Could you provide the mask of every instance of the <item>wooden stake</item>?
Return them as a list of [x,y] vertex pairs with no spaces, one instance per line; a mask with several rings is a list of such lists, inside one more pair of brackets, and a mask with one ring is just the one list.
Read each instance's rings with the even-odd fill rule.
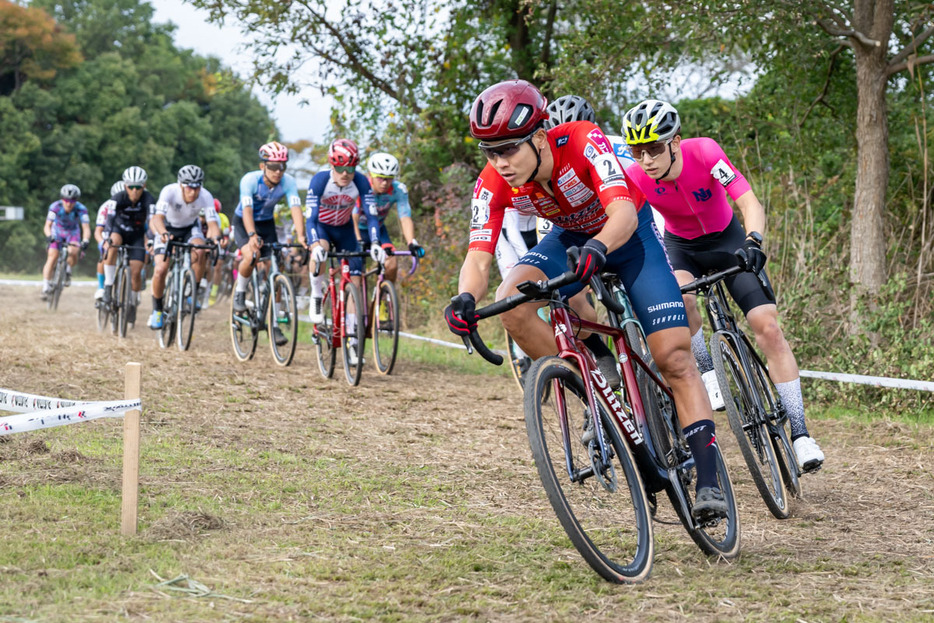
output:
[[[123,418],[124,426],[122,505],[121,535],[126,536],[134,536],[137,531],[139,476],[140,422],[141,410],[135,409],[125,413]],[[139,399],[141,387],[141,363],[130,362],[126,364],[125,387],[125,399]]]

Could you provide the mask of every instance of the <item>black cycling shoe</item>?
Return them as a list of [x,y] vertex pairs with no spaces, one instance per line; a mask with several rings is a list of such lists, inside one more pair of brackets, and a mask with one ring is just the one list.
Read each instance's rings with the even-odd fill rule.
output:
[[246,312],[247,308],[246,303],[246,291],[242,292],[235,292],[234,297],[233,305],[233,309],[234,313],[240,314]]
[[288,338],[284,334],[279,327],[274,327],[273,331],[273,335],[275,342],[276,346],[282,346],[288,343]]
[[694,505],[692,509],[692,516],[696,519],[700,521],[718,518],[724,518],[727,516],[728,506],[720,489],[715,487],[702,487],[697,492]]
[[104,305],[110,305],[112,302],[112,291],[113,285],[105,286],[104,291],[101,301]]

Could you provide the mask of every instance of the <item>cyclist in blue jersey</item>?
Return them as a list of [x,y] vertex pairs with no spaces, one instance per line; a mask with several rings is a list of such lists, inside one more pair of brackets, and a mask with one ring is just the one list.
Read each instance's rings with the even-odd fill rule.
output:
[[75,184],[66,184],[60,190],[60,199],[49,206],[44,229],[44,233],[49,244],[46,262],[43,269],[43,279],[42,300],[46,299],[51,289],[51,279],[60,251],[59,247],[60,241],[64,240],[65,250],[68,256],[64,286],[69,286],[71,281],[71,270],[78,259],[79,236],[81,252],[87,248],[90,236],[89,216],[86,207],[78,201],[80,190]]
[[[357,239],[352,214],[359,198],[371,239],[379,240],[378,221],[375,217],[375,199],[367,177],[355,170],[359,160],[359,150],[353,141],[341,138],[334,141],[329,147],[328,158],[331,168],[318,173],[311,179],[307,193],[305,214],[307,233],[312,253],[309,269],[311,280],[312,302],[310,312],[311,321],[316,324],[324,322],[322,307],[323,290],[327,277],[326,269],[315,276],[318,264],[326,261],[328,250],[345,251],[357,250]],[[363,258],[352,258],[348,260],[352,280],[359,288],[362,281]],[[370,253],[375,261],[386,261],[386,251],[379,245],[372,245]],[[352,331],[355,327],[349,326],[347,330]]]
[[[401,182],[395,180],[400,168],[398,159],[388,153],[378,152],[370,156],[367,162],[369,175],[368,179],[373,190],[375,201],[374,205],[375,213],[370,215],[377,218],[379,226],[379,245],[390,254],[395,250],[384,222],[393,206],[397,208],[404,238],[408,241],[408,248],[414,255],[420,258],[424,257],[425,251],[415,238],[415,229],[408,197],[407,187]],[[363,250],[369,250],[372,243],[365,221],[360,221],[359,203],[352,216],[357,226],[357,239]],[[397,274],[397,260],[391,256],[385,260],[385,277],[394,282]]]
[[[238,314],[246,311],[246,292],[254,267],[254,256],[263,261],[271,255],[271,248],[263,245],[277,242],[274,215],[275,206],[284,196],[296,223],[304,222],[295,178],[285,172],[288,159],[288,148],[277,142],[270,142],[259,148],[260,168],[243,176],[240,182],[240,200],[234,214],[233,225],[236,243],[242,254],[234,296],[233,311]],[[298,227],[298,243],[306,244],[303,227]]]

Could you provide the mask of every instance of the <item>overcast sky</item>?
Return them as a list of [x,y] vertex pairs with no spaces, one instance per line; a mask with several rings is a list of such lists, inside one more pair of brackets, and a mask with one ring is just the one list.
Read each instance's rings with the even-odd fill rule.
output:
[[[175,40],[178,47],[194,50],[202,55],[218,57],[242,77],[248,76],[251,71],[251,62],[249,54],[243,47],[244,38],[237,27],[229,25],[221,28],[207,22],[207,12],[193,7],[178,0],[149,0],[155,9],[155,21],[160,23],[171,22],[176,25]],[[330,101],[325,99],[315,90],[309,90],[301,95],[279,95],[275,99],[256,85],[253,90],[262,103],[270,109],[282,134],[281,140],[290,141],[309,139],[318,142],[322,141],[329,124]],[[308,106],[302,106],[298,103],[305,97],[311,102]]]

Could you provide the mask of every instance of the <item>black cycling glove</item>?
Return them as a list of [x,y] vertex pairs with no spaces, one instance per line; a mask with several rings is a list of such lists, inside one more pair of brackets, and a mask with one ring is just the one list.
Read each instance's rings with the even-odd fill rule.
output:
[[451,303],[444,310],[444,315],[450,331],[456,335],[463,337],[469,335],[471,331],[477,327],[477,320],[475,310],[476,301],[473,295],[465,292],[453,298]]
[[753,236],[752,234],[745,239],[743,246],[736,250],[735,254],[738,264],[747,271],[757,273],[765,266],[766,260],[766,256],[761,247],[762,238],[758,235]]
[[576,267],[575,272],[579,280],[584,283],[588,283],[593,275],[598,273],[604,267],[606,260],[607,247],[601,242],[595,239],[590,239],[584,245],[580,247],[580,256]]

